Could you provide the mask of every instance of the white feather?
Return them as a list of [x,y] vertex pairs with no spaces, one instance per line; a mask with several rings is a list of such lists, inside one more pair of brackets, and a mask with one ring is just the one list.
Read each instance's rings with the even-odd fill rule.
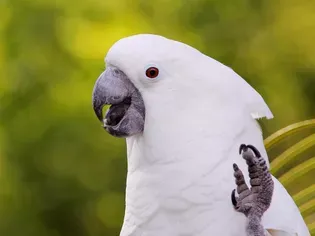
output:
[[[269,119],[274,117],[263,99],[253,88],[231,69],[187,45],[158,36],[150,35],[138,35],[121,40],[112,47],[106,58],[107,65],[114,66],[123,70],[140,91],[146,105],[146,118],[144,133],[127,139],[128,167],[126,198],[126,211],[121,236],[207,236],[212,235],[235,236],[245,235],[246,217],[234,211],[230,198],[231,191],[235,186],[232,165],[235,161],[246,173],[247,167],[244,161],[238,154],[239,145],[243,143],[254,145],[259,149],[269,163],[263,142],[261,131],[255,119],[265,117]],[[263,223],[266,228],[274,230],[271,235],[276,236],[275,232],[286,231],[288,235],[296,233],[300,236],[309,236],[306,226],[294,202],[279,182],[276,181],[274,199],[270,208],[264,217]],[[159,78],[153,81],[145,78],[145,68],[150,64],[155,64],[160,70]]]

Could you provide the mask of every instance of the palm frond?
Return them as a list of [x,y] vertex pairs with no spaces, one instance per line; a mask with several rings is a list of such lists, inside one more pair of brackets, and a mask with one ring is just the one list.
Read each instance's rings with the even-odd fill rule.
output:
[[288,172],[287,172],[280,177],[279,180],[284,186],[288,186],[289,185],[293,182],[296,181],[306,174],[312,171],[315,171],[315,157],[312,158],[298,165],[293,168]]
[[304,189],[293,196],[293,198],[297,205],[300,206],[302,204],[303,204],[312,199],[315,199],[315,184],[312,185],[308,187],[309,188]]
[[304,129],[307,129],[315,127],[315,119],[310,119],[312,120],[308,120],[296,123],[288,126],[274,133],[264,140],[265,146],[267,150],[270,150],[271,147],[277,144],[285,138],[291,135]]
[[[298,183],[308,175],[311,174],[315,174],[315,157],[310,158],[300,163],[298,160],[299,156],[309,149],[315,146],[315,134],[312,134],[293,145],[272,160],[270,170],[286,188],[294,186],[294,184]],[[315,235],[315,220],[313,216],[315,212],[315,184],[309,184],[311,185],[306,187],[294,195],[293,198],[298,206],[303,217],[305,218],[312,219],[307,222],[311,235]],[[265,146],[268,152],[273,148],[280,144],[284,139],[301,131],[313,128],[315,128],[315,118],[290,125],[274,133],[264,140]],[[283,174],[283,167],[288,167],[287,171]]]
[[273,174],[276,176],[283,166],[291,163],[295,161],[298,157],[298,155],[315,145],[315,134],[311,135],[289,148],[271,162],[271,169]]

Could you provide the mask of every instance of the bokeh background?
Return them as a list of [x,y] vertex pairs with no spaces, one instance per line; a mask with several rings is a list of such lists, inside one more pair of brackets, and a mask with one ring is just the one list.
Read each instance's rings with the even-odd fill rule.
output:
[[[111,45],[120,38],[139,33],[154,33],[187,43],[234,69],[260,92],[275,115],[275,119],[262,122],[265,137],[290,124],[315,117],[315,2],[308,0],[288,0],[284,1],[266,0],[168,0],[89,0],[85,1],[63,0],[0,0],[0,236],[114,236],[119,234],[123,218],[126,168],[125,140],[112,138],[102,129],[92,110],[91,95],[95,80],[104,68],[103,58]],[[315,183],[314,150],[308,149],[293,163],[283,169],[287,170],[304,161],[312,161],[311,167],[299,178],[286,186],[293,195]],[[309,129],[286,140],[277,148],[270,151],[270,159],[274,158],[304,136],[315,132]],[[314,195],[309,195],[308,203],[310,207],[304,217],[309,224],[315,222],[314,209]]]

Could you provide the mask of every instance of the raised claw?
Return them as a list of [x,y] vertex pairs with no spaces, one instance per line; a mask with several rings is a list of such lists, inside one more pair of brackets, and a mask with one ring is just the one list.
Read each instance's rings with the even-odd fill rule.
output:
[[239,148],[239,154],[243,154],[241,153],[245,150],[243,149],[247,149],[247,146],[245,144],[241,144]]
[[236,196],[235,195],[235,191],[237,190],[233,189],[231,195],[231,200],[234,207],[238,206],[237,205],[237,202],[238,200]]
[[[245,159],[248,166],[248,170],[250,179],[251,188],[249,189],[246,183],[242,172],[236,164],[233,164],[234,175],[237,188],[232,191],[231,196],[231,200],[235,210],[244,214],[248,217],[249,221],[247,229],[248,231],[248,235],[264,235],[262,226],[260,223],[261,218],[263,214],[269,207],[271,203],[273,193],[274,185],[271,175],[267,167],[266,162],[261,156],[260,152],[253,145],[249,145],[241,144],[239,150],[240,154],[242,154],[243,159]],[[238,193],[238,197],[235,196],[236,189]]]
[[252,145],[247,145],[247,148],[250,148],[254,153],[256,157],[261,157],[261,155],[257,148]]

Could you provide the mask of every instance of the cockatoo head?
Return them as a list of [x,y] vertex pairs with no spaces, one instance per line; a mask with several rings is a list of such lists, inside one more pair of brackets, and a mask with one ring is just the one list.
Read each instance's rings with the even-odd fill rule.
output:
[[[234,72],[229,68],[186,44],[155,35],[136,35],[119,40],[111,47],[105,59],[106,69],[99,77],[95,85],[93,93],[93,104],[94,110],[99,120],[103,122],[105,130],[115,137],[129,137],[143,132],[146,128],[147,120],[151,120],[150,126],[152,127],[154,118],[160,122],[167,122],[176,123],[176,117],[190,117],[186,121],[193,124],[194,120],[204,115],[211,116],[211,111],[215,112],[226,107],[244,107],[244,99],[241,99],[242,95],[238,96],[234,93],[238,89],[242,90],[240,79],[235,77]],[[103,118],[102,108],[106,105],[111,105]],[[255,92],[254,97],[250,92],[249,101],[261,96]],[[204,117],[210,121],[211,117]]]
[[[151,35],[136,35],[121,40],[114,44],[108,53],[105,59],[106,69],[100,76],[95,85],[93,93],[93,105],[96,115],[104,124],[104,128],[112,135],[119,137],[126,137],[141,133],[144,129],[145,119],[147,107],[155,106],[167,102],[172,102],[172,97],[176,97],[176,91],[180,90],[182,96],[179,98],[183,104],[189,98],[185,92],[194,89],[188,83],[192,78],[184,74],[186,69],[190,66],[189,62],[198,54],[195,49],[176,41],[170,40],[161,36]],[[111,105],[103,118],[102,108],[106,105]]]

